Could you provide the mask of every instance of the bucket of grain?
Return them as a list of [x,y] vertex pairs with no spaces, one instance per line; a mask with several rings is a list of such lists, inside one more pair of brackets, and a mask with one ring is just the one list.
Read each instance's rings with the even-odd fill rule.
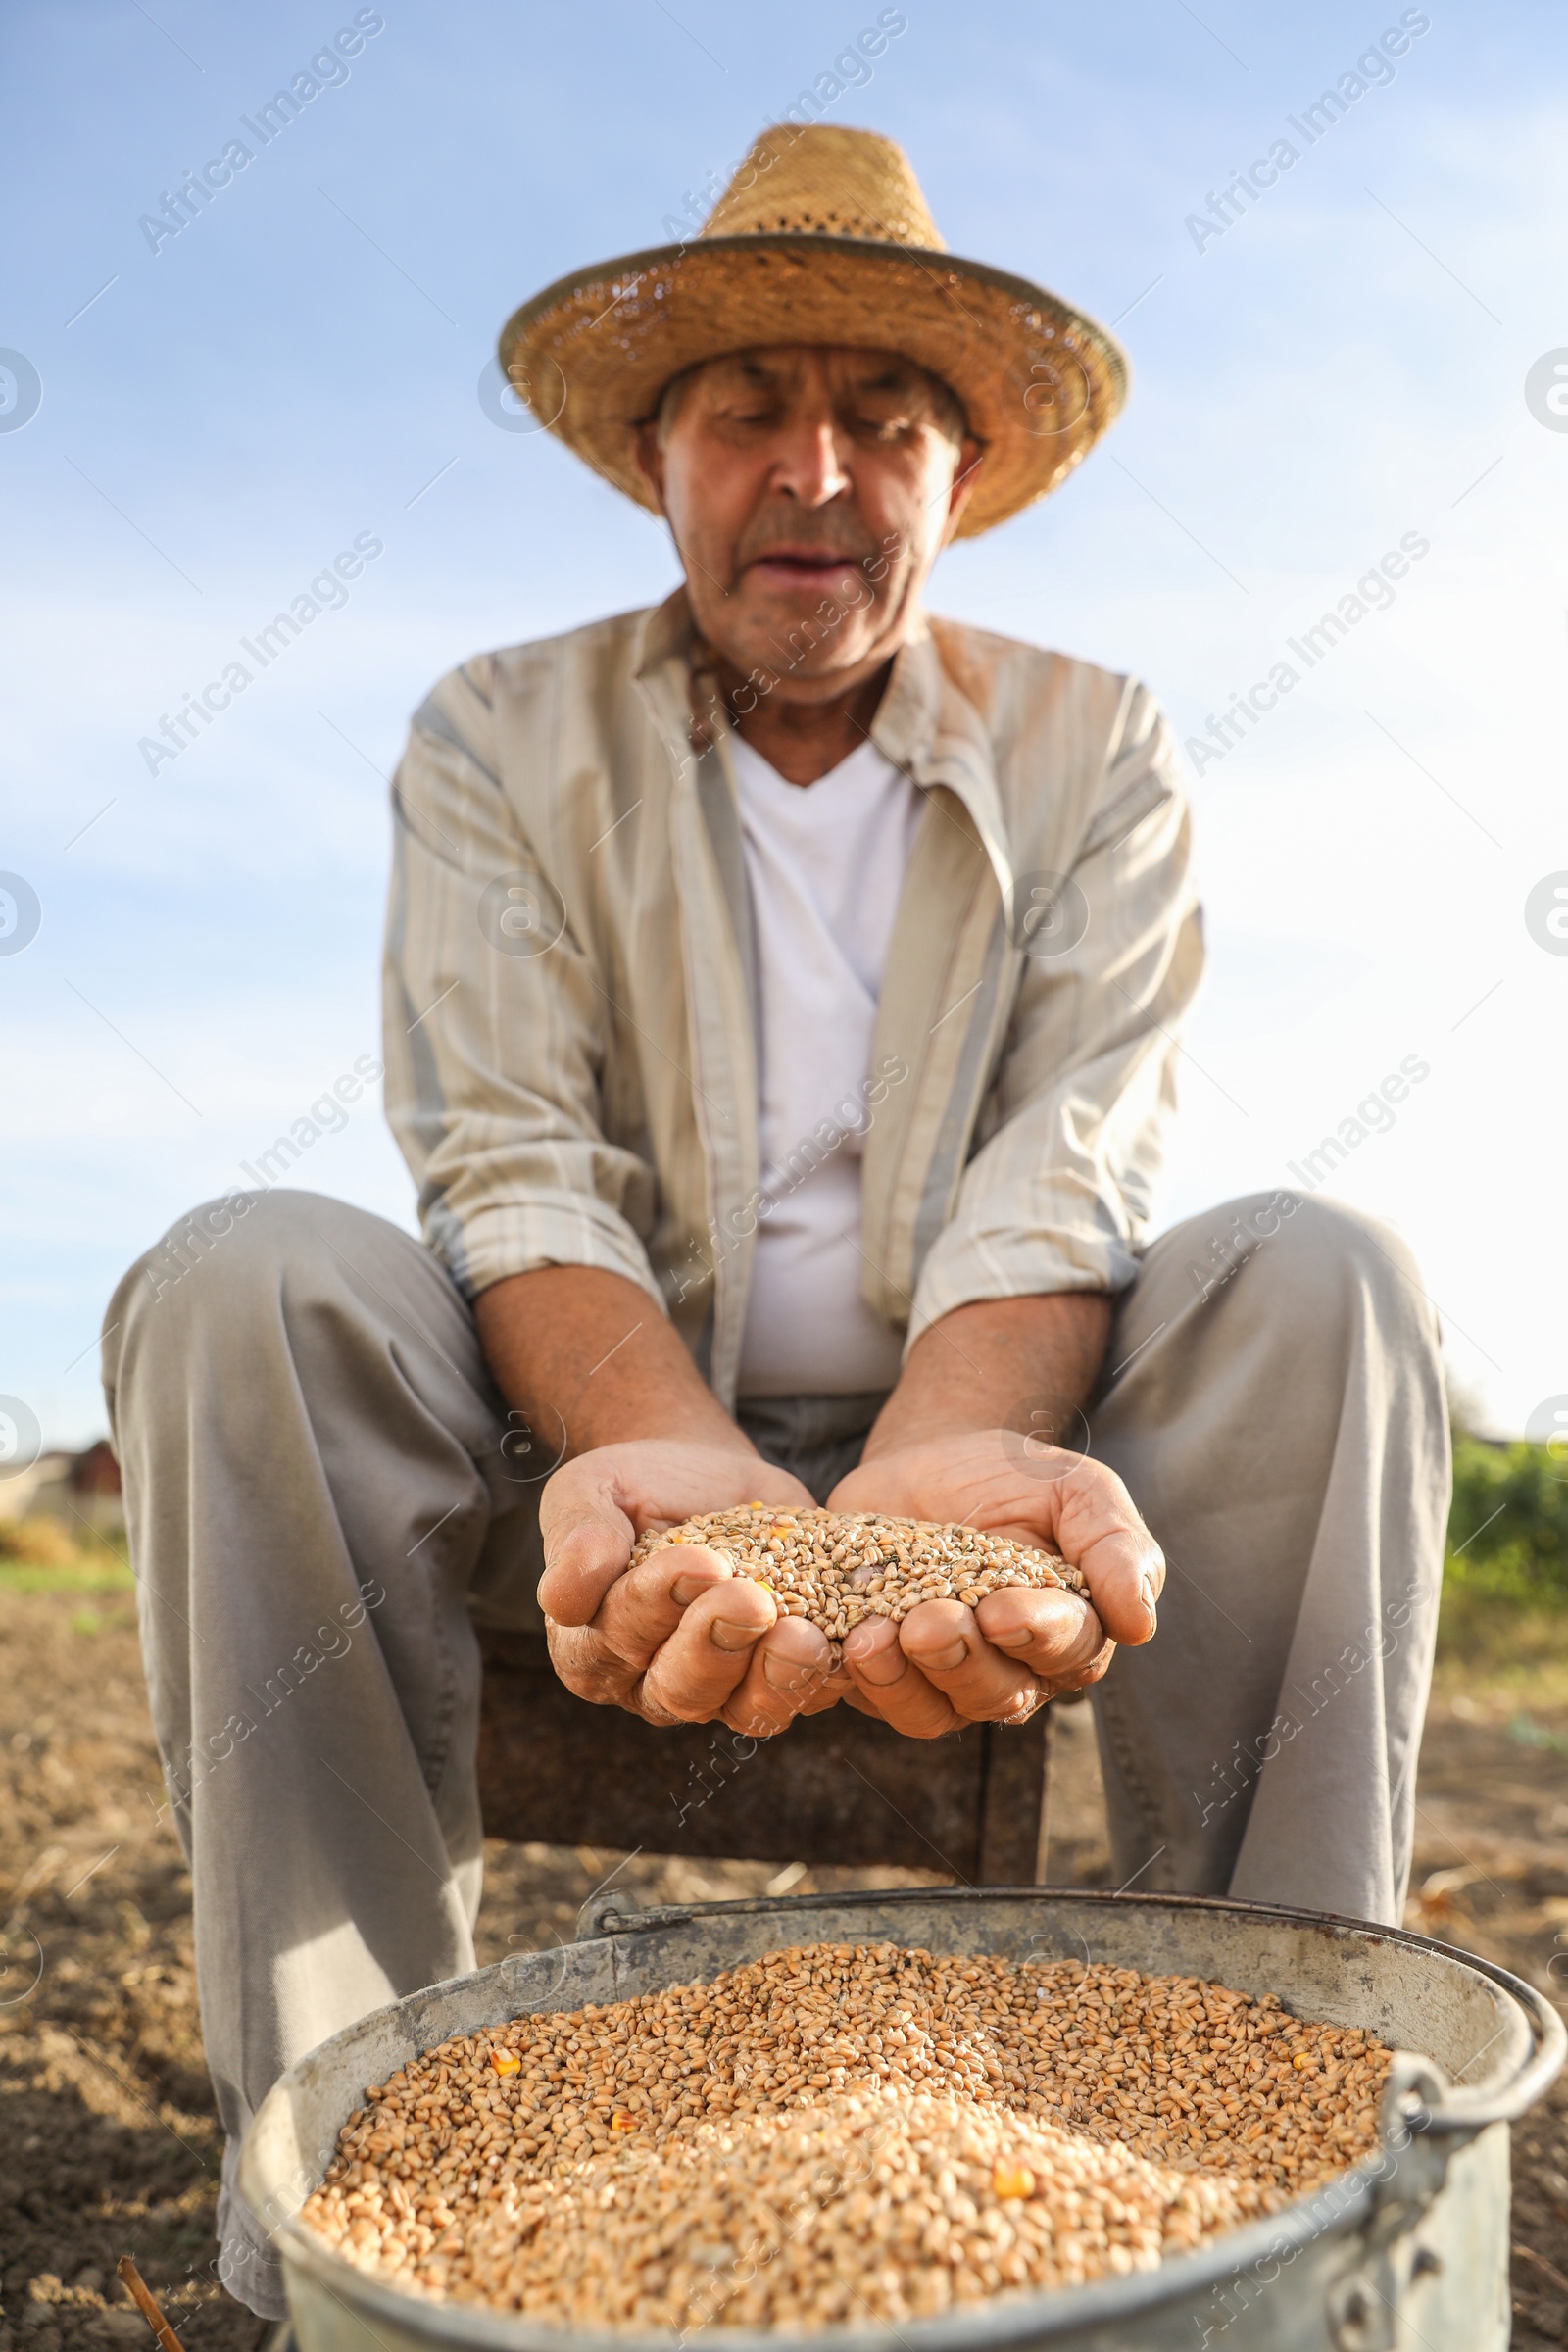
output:
[[635,1911],[601,1896],[570,1948],[517,1957],[411,1996],[344,2031],[287,2072],[262,2103],[244,2146],[241,2185],[280,2249],[300,2352],[523,2352],[710,2340],[716,2352],[754,2352],[804,2330],[824,2347],[875,2338],[917,2352],[1269,2347],[1269,2352],[1501,2352],[1508,2339],[1508,2123],[1541,2095],[1562,2063],[1566,2037],[1556,2011],[1527,1984],[1487,1963],[1396,1930],[1251,1905],[1180,1896],[927,1888]]

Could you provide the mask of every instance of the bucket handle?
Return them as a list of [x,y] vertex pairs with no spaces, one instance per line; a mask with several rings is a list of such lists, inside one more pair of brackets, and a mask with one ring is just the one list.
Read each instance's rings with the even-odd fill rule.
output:
[[[1427,2060],[1413,2060],[1405,2053],[1396,2053],[1384,2107],[1383,2128],[1386,2140],[1391,2128],[1408,2132],[1473,2136],[1494,2123],[1514,2121],[1540,2099],[1561,2069],[1568,2046],[1568,2033],[1555,2006],[1526,1981],[1468,1953],[1467,1963],[1495,1982],[1528,2016],[1535,2044],[1528,2058],[1504,2083],[1489,2089],[1472,2089],[1448,2080]],[[1392,2112],[1396,2090],[1402,2103],[1396,2119]]]
[[1452,2154],[1490,2125],[1504,2123],[1530,2103],[1531,2086],[1546,2048],[1542,2018],[1536,2012],[1537,2047],[1530,2060],[1496,2095],[1456,2090],[1440,2065],[1416,2052],[1395,2050],[1380,2109],[1378,2151],[1350,2177],[1366,2181],[1372,2193],[1349,2264],[1328,2286],[1325,2309],[1328,2335],[1337,2352],[1393,2352],[1406,2337],[1407,2299],[1427,2273],[1442,2271],[1443,2257],[1416,2234],[1444,2187]]
[[1372,2200],[1356,2259],[1330,2286],[1326,2309],[1329,2337],[1338,2352],[1395,2352],[1407,2300],[1425,2274],[1442,2270],[1442,2256],[1417,2236],[1420,2225],[1443,2188],[1452,2154],[1491,2127],[1512,2122],[1540,2097],[1560,2069],[1568,2036],[1558,2012],[1534,1986],[1486,1962],[1475,1962],[1524,2009],[1533,2028],[1533,2051],[1505,2083],[1486,2091],[1455,2084],[1434,2061],[1415,2052],[1395,2051],[1380,2112],[1379,2151],[1361,2171],[1370,2176]]

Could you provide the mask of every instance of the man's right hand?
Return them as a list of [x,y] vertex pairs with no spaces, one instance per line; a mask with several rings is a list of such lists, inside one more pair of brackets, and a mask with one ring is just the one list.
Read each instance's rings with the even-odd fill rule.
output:
[[578,1456],[554,1474],[543,1490],[539,1515],[547,1564],[539,1589],[555,1669],[569,1690],[595,1703],[617,1704],[656,1724],[719,1719],[745,1736],[765,1737],[784,1729],[796,1716],[829,1707],[854,1687],[845,1671],[830,1672],[828,1641],[807,1620],[782,1615],[761,1584],[735,1575],[732,1561],[705,1545],[670,1545],[631,1570],[627,1565],[636,1538],[696,1515],[752,1501],[809,1508],[813,1499],[797,1479],[743,1448],[650,1439],[607,1446]]

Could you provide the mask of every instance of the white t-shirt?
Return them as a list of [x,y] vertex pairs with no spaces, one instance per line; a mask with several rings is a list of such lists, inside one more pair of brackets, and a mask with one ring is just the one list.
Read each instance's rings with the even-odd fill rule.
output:
[[765,1213],[760,1213],[739,1377],[739,1396],[838,1395],[891,1388],[899,1374],[903,1338],[873,1313],[860,1297],[860,1157],[863,1133],[876,1112],[869,1102],[874,1028],[888,947],[924,795],[868,741],[808,788],[791,784],[738,736],[733,744],[757,947],[760,1000],[760,1180]]

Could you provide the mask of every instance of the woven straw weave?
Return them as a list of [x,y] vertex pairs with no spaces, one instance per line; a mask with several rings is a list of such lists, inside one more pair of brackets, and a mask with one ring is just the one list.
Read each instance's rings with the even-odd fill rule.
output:
[[1126,358],[1106,330],[1039,286],[948,254],[906,156],[893,142],[861,129],[784,124],[763,133],[698,236],[689,243],[634,254],[557,282],[516,312],[501,335],[501,365],[541,420],[606,478],[645,507],[655,503],[632,459],[634,426],[653,413],[665,383],[701,360],[750,348],[790,343],[891,349],[918,362],[956,391],[987,455],[957,535],[973,537],[1057,486],[1116,416],[1126,394]]
[[750,234],[820,234],[883,240],[935,252],[947,250],[905,154],[894,142],[867,131],[831,126],[799,129],[785,124],[761,135],[701,231],[702,238]]

